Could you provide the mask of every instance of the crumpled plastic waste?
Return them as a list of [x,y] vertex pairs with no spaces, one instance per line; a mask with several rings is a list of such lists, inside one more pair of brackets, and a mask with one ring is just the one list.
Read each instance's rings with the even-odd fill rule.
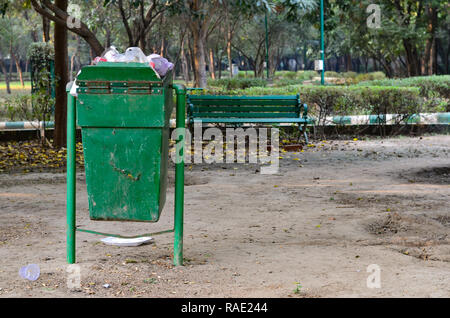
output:
[[134,62],[145,63],[147,62],[147,58],[146,56],[139,47],[131,47],[126,49],[124,56],[125,62]]
[[28,265],[21,267],[19,271],[19,275],[23,278],[32,281],[34,281],[38,279],[40,275],[40,269],[38,265],[36,264],[28,264]]
[[121,54],[113,45],[106,50],[104,52],[101,56],[94,59],[94,64],[101,62],[134,62],[145,63],[147,62],[147,58],[140,48],[136,47],[131,47],[126,50],[124,54]]
[[[77,90],[79,87],[77,84],[76,78],[75,80],[68,83],[67,82],[66,89],[69,88],[70,90],[70,95],[77,97],[78,96],[77,91]],[[81,73],[81,69],[77,74],[76,77]]]
[[108,61],[113,62],[117,62],[122,58],[122,54],[119,53],[115,47],[116,46],[110,46],[109,48],[105,50],[101,56],[98,56],[94,59],[93,64],[97,64],[100,62],[106,62]]
[[166,59],[157,54],[153,54],[146,56],[139,47],[129,47],[122,55],[114,46],[110,46],[100,57],[96,57],[92,63],[97,64],[100,62],[134,62],[143,63],[147,64],[154,69],[156,73],[160,76],[165,76],[169,70],[173,70],[174,64],[170,62]]
[[174,64],[170,62],[166,59],[157,54],[151,54],[151,55],[147,57],[149,63],[156,71],[159,75],[164,76],[165,76],[167,72],[173,69],[174,65]]

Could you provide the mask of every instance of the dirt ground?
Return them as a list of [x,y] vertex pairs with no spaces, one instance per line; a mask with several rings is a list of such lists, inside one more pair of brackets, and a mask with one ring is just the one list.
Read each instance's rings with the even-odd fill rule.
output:
[[[0,297],[421,297],[450,297],[450,136],[423,136],[425,137],[320,142],[300,153],[281,153],[280,170],[277,175],[261,175],[255,165],[233,164],[195,165],[186,168],[184,267],[172,267],[173,234],[156,235],[154,243],[137,247],[108,246],[100,242],[101,236],[77,232],[77,259],[81,272],[81,288],[67,289],[65,197],[66,193],[65,173],[0,174]],[[173,223],[173,186],[169,187],[166,205],[159,223],[90,222],[84,173],[77,174],[77,222],[84,228],[130,235],[169,229]],[[21,278],[18,273],[20,267],[31,263],[38,264],[41,270],[40,278],[33,282]],[[380,268],[380,288],[367,288],[368,268],[373,263]]]

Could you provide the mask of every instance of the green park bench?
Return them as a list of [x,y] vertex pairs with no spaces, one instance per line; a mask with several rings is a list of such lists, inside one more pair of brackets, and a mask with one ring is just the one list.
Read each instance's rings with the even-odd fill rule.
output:
[[236,126],[246,124],[259,124],[263,125],[287,123],[297,124],[305,139],[308,144],[308,138],[306,130],[307,124],[311,121],[306,114],[308,109],[306,104],[302,104],[299,95],[285,96],[234,96],[212,95],[199,95],[187,94],[187,105],[188,125],[191,126],[197,123],[218,123],[229,124]]

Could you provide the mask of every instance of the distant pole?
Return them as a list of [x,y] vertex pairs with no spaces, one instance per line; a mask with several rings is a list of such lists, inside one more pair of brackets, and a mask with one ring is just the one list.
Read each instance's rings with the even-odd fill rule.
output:
[[269,79],[269,52],[268,35],[268,23],[267,10],[265,13],[265,36],[266,54],[266,65],[267,79]]
[[324,42],[324,0],[321,0],[320,3],[320,23],[321,33],[320,31],[321,37],[321,58],[322,62],[321,81],[321,85],[324,85],[325,83],[325,58],[324,49],[325,51]]

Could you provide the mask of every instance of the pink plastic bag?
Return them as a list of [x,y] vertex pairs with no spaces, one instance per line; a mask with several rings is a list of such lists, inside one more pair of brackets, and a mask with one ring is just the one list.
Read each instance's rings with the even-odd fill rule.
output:
[[166,75],[168,71],[172,70],[174,66],[174,64],[170,62],[166,59],[157,54],[151,54],[151,55],[147,57],[148,62],[156,71],[159,75],[164,76]]

